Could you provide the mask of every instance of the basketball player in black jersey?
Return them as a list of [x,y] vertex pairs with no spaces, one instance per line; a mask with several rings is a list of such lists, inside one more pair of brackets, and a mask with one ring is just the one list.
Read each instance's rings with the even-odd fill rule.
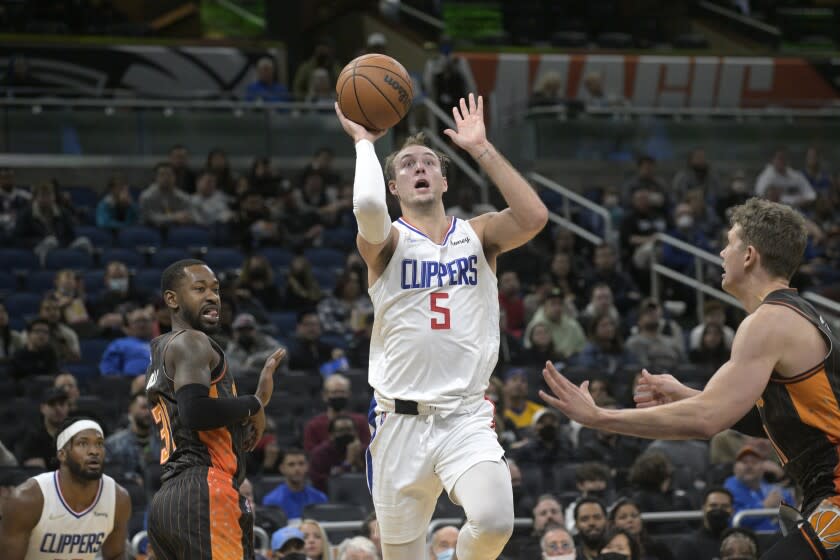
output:
[[588,381],[577,388],[548,363],[543,374],[554,396],[541,392],[542,398],[584,426],[640,437],[667,439],[708,438],[729,427],[770,439],[787,472],[803,491],[802,516],[790,507],[782,506],[782,518],[788,534],[761,558],[781,560],[836,558],[840,549],[840,349],[837,338],[817,311],[788,284],[800,263],[807,241],[804,219],[788,206],[753,198],[733,210],[727,245],[722,251],[723,269],[722,288],[739,300],[750,314],[740,325],[734,339],[730,359],[712,377],[702,392],[687,388],[668,375],[651,376],[645,371],[635,397],[640,409],[612,410],[598,408],[588,392]]
[[148,533],[157,560],[236,560],[253,558],[253,514],[238,489],[244,477],[244,452],[252,449],[261,436],[265,425],[264,407],[273,393],[273,374],[286,353],[280,348],[268,358],[260,375],[255,395],[237,396],[236,386],[222,350],[207,334],[215,331],[219,323],[220,303],[218,278],[203,261],[188,259],[171,264],[163,273],[161,281],[162,295],[172,317],[172,331],[153,340],[151,344],[152,359],[146,375],[146,388],[152,413],[161,437],[162,488],[155,494],[149,510]]

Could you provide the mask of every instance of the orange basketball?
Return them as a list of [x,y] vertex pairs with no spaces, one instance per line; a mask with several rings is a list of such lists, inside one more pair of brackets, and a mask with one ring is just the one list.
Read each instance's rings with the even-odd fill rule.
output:
[[348,63],[339,75],[336,84],[337,99],[341,110],[346,117],[370,130],[383,130],[394,126],[407,114],[413,99],[413,87],[411,79],[405,68],[393,58],[380,54],[367,54],[359,57]]

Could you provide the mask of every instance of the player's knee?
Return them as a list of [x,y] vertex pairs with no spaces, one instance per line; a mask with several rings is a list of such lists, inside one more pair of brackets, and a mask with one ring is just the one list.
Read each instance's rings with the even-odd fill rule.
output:
[[474,518],[470,520],[474,525],[476,531],[482,539],[507,541],[513,533],[513,515],[508,515],[503,511],[488,508],[477,512]]

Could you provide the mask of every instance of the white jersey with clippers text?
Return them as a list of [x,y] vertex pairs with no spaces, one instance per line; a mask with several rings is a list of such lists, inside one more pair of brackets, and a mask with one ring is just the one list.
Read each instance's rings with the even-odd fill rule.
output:
[[59,470],[32,477],[37,481],[43,496],[44,503],[40,519],[31,533],[25,560],[94,560],[106,539],[113,529],[116,509],[116,496],[115,481],[107,475],[102,475],[97,496],[88,508],[80,512],[73,511],[65,501],[61,493],[59,482]]
[[469,223],[453,217],[443,243],[439,245],[402,218],[394,222],[400,236],[393,255],[383,273],[368,290],[374,306],[374,320],[370,351],[369,381],[378,397],[415,401],[436,406],[444,413],[454,411],[463,400],[482,396],[497,361],[500,335],[497,280],[485,257],[480,240]]

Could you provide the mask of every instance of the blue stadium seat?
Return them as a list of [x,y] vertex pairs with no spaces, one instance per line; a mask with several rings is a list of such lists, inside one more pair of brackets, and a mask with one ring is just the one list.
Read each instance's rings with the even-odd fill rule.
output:
[[[64,364],[62,366],[62,370],[72,373],[82,387],[87,387],[91,382],[99,377],[98,362],[94,363],[83,362]],[[82,352],[84,358],[84,349]]]
[[2,248],[0,251],[0,269],[8,271],[17,270],[31,270],[40,268],[39,260],[31,250],[24,249]]
[[270,312],[269,316],[272,323],[277,329],[278,335],[285,338],[291,337],[295,331],[297,322],[297,313],[293,312]]
[[326,292],[332,292],[336,285],[337,281],[337,274],[335,270],[331,268],[326,269],[324,268],[313,268],[313,274],[322,290]]
[[83,275],[83,279],[86,296],[98,296],[104,289],[104,276],[105,272],[104,269],[87,270]]
[[150,264],[155,267],[165,268],[178,260],[190,258],[192,255],[184,249],[174,247],[170,248],[168,247],[159,249],[151,255]]
[[80,347],[82,362],[91,365],[98,365],[106,349],[111,341],[107,339],[91,338],[93,339],[80,339]]
[[45,268],[53,270],[65,269],[65,268],[77,270],[85,270],[93,266],[93,259],[90,253],[84,250],[59,248],[48,252],[45,264]]
[[161,236],[159,232],[152,228],[144,226],[131,226],[120,229],[118,233],[118,245],[121,247],[134,249],[138,247],[161,247]]
[[355,245],[356,235],[357,234],[356,230],[348,228],[325,229],[322,235],[323,243],[326,247],[338,249],[344,251],[352,250]]
[[295,255],[290,250],[277,247],[266,247],[257,250],[256,254],[263,256],[271,263],[272,267],[288,267]]
[[4,302],[9,317],[24,318],[28,316],[37,315],[39,312],[42,296],[38,294],[26,293],[13,293]]
[[100,194],[91,188],[84,186],[74,186],[70,187],[65,187],[63,190],[69,194],[73,204],[78,207],[95,208],[97,205],[100,198]]
[[114,236],[110,231],[92,226],[76,226],[75,231],[77,236],[87,237],[96,248],[107,248],[112,246],[114,242]]
[[168,230],[166,241],[166,246],[177,248],[202,247],[207,247],[213,245],[210,231],[205,228],[193,226],[173,226]]
[[203,260],[218,274],[223,271],[241,268],[244,260],[243,254],[240,250],[227,248],[212,248],[204,255]]
[[159,289],[162,272],[162,269],[156,268],[145,268],[136,271],[133,278],[133,285],[154,293],[158,293]]
[[0,271],[0,293],[11,293],[15,291],[17,287],[17,281],[16,277],[12,272],[8,271]]
[[104,268],[111,261],[119,261],[123,263],[129,268],[139,268],[144,266],[146,259],[144,255],[133,249],[125,248],[111,248],[103,251],[99,260]]
[[344,268],[346,257],[346,253],[335,249],[325,248],[311,248],[304,250],[304,255],[314,267],[318,268],[323,267],[329,267],[337,269]]
[[52,270],[35,270],[29,272],[26,276],[24,284],[26,291],[41,296],[46,292],[55,288],[55,281],[56,272]]

